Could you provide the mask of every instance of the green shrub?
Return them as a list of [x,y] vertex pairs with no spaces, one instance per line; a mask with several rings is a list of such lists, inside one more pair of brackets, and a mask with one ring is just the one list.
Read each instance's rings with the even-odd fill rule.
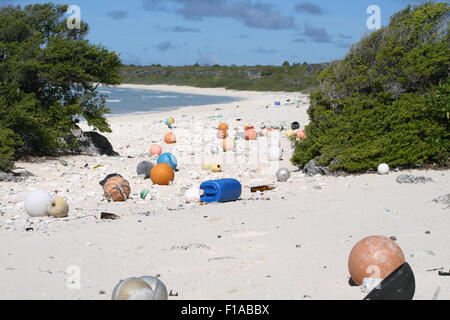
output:
[[448,72],[450,55],[448,29],[449,6],[445,3],[429,3],[413,8],[409,7],[393,16],[388,26],[373,33],[354,46],[344,59],[336,62],[320,74],[320,90],[311,94],[311,106],[308,111],[311,122],[306,128],[307,139],[296,143],[296,149],[291,160],[295,165],[303,166],[312,159],[334,171],[359,172],[376,168],[380,163],[385,162],[392,166],[407,167],[433,162],[443,163],[448,160],[450,148],[449,105],[449,87]]
[[88,26],[83,22],[80,29],[69,30],[63,17],[68,6],[48,4],[38,4],[21,7],[4,7],[0,9],[0,84],[0,170],[11,170],[14,158],[24,155],[38,155],[53,154],[71,147],[61,138],[70,136],[71,129],[75,128],[75,117],[84,117],[90,125],[101,131],[111,131],[104,115],[109,111],[105,106],[104,97],[97,97],[95,83],[114,84],[120,83],[119,68],[121,64],[118,55],[101,47],[90,44],[84,38],[88,31]]

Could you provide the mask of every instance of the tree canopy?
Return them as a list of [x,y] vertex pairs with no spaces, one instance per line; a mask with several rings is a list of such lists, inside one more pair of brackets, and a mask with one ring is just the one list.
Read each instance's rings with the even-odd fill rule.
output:
[[392,16],[388,26],[372,33],[353,46],[345,58],[334,63],[320,74],[320,90],[311,95],[311,106],[308,111],[311,122],[306,128],[307,139],[296,143],[296,150],[291,161],[295,164],[303,166],[313,159],[320,165],[325,166],[334,171],[359,172],[375,168],[381,163],[385,162],[392,166],[411,167],[427,163],[447,163],[450,151],[450,101],[449,97],[450,85],[448,77],[450,57],[448,26],[450,9],[447,3],[428,2],[420,6],[414,7],[409,6],[404,10]]
[[79,29],[68,29],[65,16],[68,6],[48,3],[14,7],[12,6],[0,8],[0,169],[9,170],[13,167],[13,159],[23,155],[36,155],[53,154],[70,148],[65,139],[75,127],[77,117],[84,117],[90,125],[102,132],[111,131],[104,115],[110,111],[105,107],[105,99],[95,91],[99,84],[115,85],[120,83],[119,71],[121,62],[118,54],[98,45],[91,44],[85,38],[89,30],[88,25],[82,21]]

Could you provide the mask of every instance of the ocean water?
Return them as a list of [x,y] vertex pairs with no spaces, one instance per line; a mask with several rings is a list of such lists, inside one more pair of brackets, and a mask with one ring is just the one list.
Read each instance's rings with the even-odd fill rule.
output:
[[110,110],[112,115],[119,115],[137,113],[144,113],[157,112],[180,108],[186,106],[194,106],[229,103],[242,100],[238,98],[223,96],[215,96],[191,94],[185,94],[181,93],[151,90],[114,87],[102,86],[97,89],[99,93],[105,96],[106,101],[106,105]]

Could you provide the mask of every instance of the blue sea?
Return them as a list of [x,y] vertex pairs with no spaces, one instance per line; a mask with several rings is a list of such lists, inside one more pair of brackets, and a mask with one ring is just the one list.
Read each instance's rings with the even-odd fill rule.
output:
[[110,110],[112,115],[119,115],[135,113],[145,113],[165,111],[186,106],[196,106],[214,104],[220,104],[229,103],[242,100],[238,98],[223,96],[215,96],[192,94],[186,94],[174,92],[161,91],[115,87],[102,86],[97,89],[99,93],[105,96],[106,101],[106,105]]

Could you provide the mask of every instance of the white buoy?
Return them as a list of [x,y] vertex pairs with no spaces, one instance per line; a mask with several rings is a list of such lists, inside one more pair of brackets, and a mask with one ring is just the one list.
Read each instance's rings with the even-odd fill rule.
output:
[[383,175],[388,174],[390,169],[388,165],[385,163],[383,163],[378,166],[378,174]]
[[29,216],[34,217],[43,217],[48,215],[48,207],[49,203],[52,198],[50,194],[46,190],[37,189],[28,194],[24,202],[24,206],[25,210]]
[[205,191],[197,188],[192,188],[187,190],[186,190],[184,195],[187,202],[193,203],[198,202],[200,202],[200,199],[204,192]]

